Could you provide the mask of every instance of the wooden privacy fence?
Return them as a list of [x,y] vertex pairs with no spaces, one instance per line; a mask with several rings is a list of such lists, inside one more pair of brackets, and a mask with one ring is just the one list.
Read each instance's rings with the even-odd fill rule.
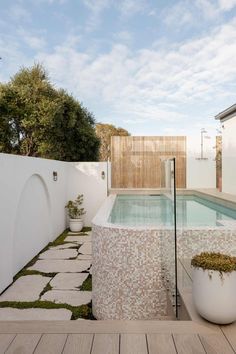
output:
[[112,188],[157,188],[164,187],[164,178],[165,174],[164,167],[164,160],[169,158],[176,157],[176,184],[177,188],[186,188],[186,136],[155,136],[151,137],[147,136],[113,136],[111,139],[111,160],[112,182]]

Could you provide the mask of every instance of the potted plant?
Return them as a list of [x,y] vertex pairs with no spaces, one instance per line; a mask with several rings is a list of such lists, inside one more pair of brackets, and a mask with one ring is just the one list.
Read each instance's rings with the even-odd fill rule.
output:
[[84,210],[84,208],[80,208],[83,202],[83,195],[81,194],[73,201],[70,200],[65,207],[66,209],[67,207],[69,218],[69,226],[71,231],[74,232],[78,232],[82,230],[83,226],[83,221],[81,217],[86,213]]
[[193,267],[193,299],[197,310],[202,317],[214,323],[221,324],[226,324],[231,323],[236,320],[236,257],[231,257],[231,256],[219,253],[212,253],[204,252],[193,257],[191,264]]

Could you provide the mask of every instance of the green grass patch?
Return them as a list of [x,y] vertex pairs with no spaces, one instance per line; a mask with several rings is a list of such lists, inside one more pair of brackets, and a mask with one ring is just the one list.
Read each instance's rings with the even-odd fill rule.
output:
[[45,273],[33,270],[28,270],[29,267],[33,266],[38,259],[40,254],[48,250],[50,246],[51,247],[52,247],[64,244],[65,243],[64,241],[67,236],[69,229],[65,229],[63,233],[58,236],[53,242],[51,242],[38,253],[31,261],[27,263],[25,267],[21,270],[14,276],[13,281],[17,280],[19,277],[27,275],[33,275],[38,274],[43,276],[52,277],[56,275],[58,273]]
[[92,291],[92,277],[90,274],[84,281],[80,288],[81,291]]
[[13,281],[15,281],[22,276],[33,275],[40,275],[48,277],[53,277],[58,273],[45,273],[35,270],[29,270],[24,268],[14,276]]
[[72,314],[71,320],[75,320],[79,318],[88,319],[95,319],[92,314],[92,308],[91,303],[87,305],[82,305],[77,307],[66,304],[57,304],[53,302],[47,301],[43,301],[37,300],[39,301],[29,302],[18,302],[8,301],[0,302],[0,308],[7,308],[5,307],[20,309],[38,308],[45,309],[60,309],[62,308],[70,310]]
[[86,232],[88,232],[92,230],[92,228],[90,227],[85,226],[84,228],[83,226],[83,230],[82,228],[81,233]]
[[43,297],[43,293],[44,294],[48,291],[52,290],[52,285],[51,287],[50,283],[47,283],[43,290],[42,291],[39,296],[40,299],[42,295]]
[[61,245],[65,243],[64,241],[67,236],[67,235],[69,231],[69,229],[66,229],[62,234],[57,237],[54,241],[49,243],[47,247],[48,249],[48,247],[52,247]]

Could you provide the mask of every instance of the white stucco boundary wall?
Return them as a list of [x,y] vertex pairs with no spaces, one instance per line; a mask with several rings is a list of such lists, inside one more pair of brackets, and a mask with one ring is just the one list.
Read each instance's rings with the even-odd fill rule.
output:
[[222,192],[228,193],[236,195],[236,117],[226,120],[221,124],[223,124],[222,129]]
[[[79,194],[84,194],[84,206],[87,211],[84,221],[87,226],[91,225],[91,221],[103,201],[107,195],[107,163],[101,163],[86,162],[80,163],[70,163],[44,159],[5,154],[0,153],[0,223],[1,227],[0,238],[1,245],[0,250],[0,293],[13,281],[13,276],[50,242],[54,240],[67,226],[67,221],[65,205],[69,199],[74,198]],[[58,176],[57,181],[53,181],[53,171],[56,171]],[[100,178],[103,170],[105,173],[105,179]]]
[[204,140],[203,155],[204,159],[200,159],[201,155],[201,140],[200,136],[188,136],[186,149],[187,153],[186,170],[186,186],[188,189],[207,188],[216,188],[216,172],[215,149],[215,136],[212,136],[208,139]]
[[[102,203],[107,196],[107,188],[110,188],[107,184],[107,174],[108,174],[106,162],[79,162],[77,163],[68,163],[67,166],[68,175],[67,186],[67,195],[68,199],[75,199],[78,194],[84,194],[84,201],[83,206],[87,212],[84,216],[84,224],[91,227],[91,220],[93,219]],[[101,176],[104,171],[104,178]]]

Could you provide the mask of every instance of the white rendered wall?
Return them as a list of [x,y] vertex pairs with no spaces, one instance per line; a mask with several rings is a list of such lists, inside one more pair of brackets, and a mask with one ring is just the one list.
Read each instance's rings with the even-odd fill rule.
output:
[[[106,164],[100,163],[70,163],[44,159],[19,156],[7,154],[0,154],[0,223],[1,227],[0,238],[0,292],[4,290],[12,281],[14,275],[23,267],[45,246],[51,241],[55,239],[67,226],[67,222],[65,205],[70,198],[76,197],[78,193],[84,194],[85,205],[84,206],[87,211],[85,221],[85,225],[90,225],[93,217],[107,194],[106,169]],[[58,180],[53,182],[53,171],[58,172]],[[101,171],[105,169],[105,179],[101,179]]]
[[199,159],[201,155],[201,138],[200,134],[197,136],[187,136],[187,148],[186,177],[187,182],[186,184],[188,189],[193,188],[216,188],[216,171],[215,150],[216,140],[215,136],[210,136],[210,138],[204,138],[203,153],[203,157],[206,159]]
[[[84,202],[83,206],[87,212],[84,216],[84,222],[86,226],[91,226],[91,221],[97,212],[100,206],[106,197],[107,195],[107,162],[78,162],[74,163],[68,163],[68,174],[67,193],[68,199],[75,199],[79,193],[84,195]],[[102,176],[102,171],[105,175],[103,180]]]
[[236,195],[236,116],[222,123],[224,127],[222,130],[222,192],[228,193]]

